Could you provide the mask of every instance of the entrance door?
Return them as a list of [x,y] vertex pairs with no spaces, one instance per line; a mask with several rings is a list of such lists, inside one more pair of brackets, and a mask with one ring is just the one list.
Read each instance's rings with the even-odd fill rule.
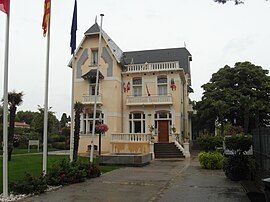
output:
[[167,143],[169,140],[169,121],[165,120],[160,120],[162,121],[158,121],[158,141],[161,143]]

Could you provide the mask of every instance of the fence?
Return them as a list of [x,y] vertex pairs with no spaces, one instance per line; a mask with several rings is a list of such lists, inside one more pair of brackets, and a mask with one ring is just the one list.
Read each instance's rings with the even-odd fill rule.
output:
[[254,147],[254,154],[256,161],[260,167],[262,169],[268,173],[270,174],[270,127],[266,128],[259,128],[252,131]]

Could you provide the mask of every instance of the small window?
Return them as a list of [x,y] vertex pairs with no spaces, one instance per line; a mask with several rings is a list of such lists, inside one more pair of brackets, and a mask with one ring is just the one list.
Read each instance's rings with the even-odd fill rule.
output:
[[98,50],[92,50],[92,62],[91,60],[92,64],[93,65],[97,65],[98,61]]

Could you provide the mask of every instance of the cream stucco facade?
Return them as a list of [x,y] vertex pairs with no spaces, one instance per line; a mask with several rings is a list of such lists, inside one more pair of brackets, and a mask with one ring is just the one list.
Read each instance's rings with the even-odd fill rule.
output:
[[[100,72],[98,89],[96,123],[100,120],[109,126],[109,130],[102,136],[101,153],[147,153],[151,152],[150,142],[171,142],[178,139],[181,143],[185,137],[191,139],[191,127],[189,114],[192,110],[188,96],[191,83],[190,72],[190,66],[191,56],[186,48],[164,49],[133,52],[122,52],[120,48],[114,43],[104,31],[102,31],[100,68]],[[80,154],[87,154],[92,137],[91,134],[93,123],[94,96],[96,76],[99,26],[95,23],[85,34],[85,36],[75,53],[75,61],[70,61],[70,66],[74,65],[74,102],[80,102],[84,104],[84,109],[81,115],[79,151]],[[94,144],[98,146],[98,133],[94,137]]]

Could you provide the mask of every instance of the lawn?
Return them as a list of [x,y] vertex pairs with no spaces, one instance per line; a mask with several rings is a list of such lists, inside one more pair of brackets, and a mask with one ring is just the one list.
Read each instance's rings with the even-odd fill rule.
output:
[[[36,176],[40,175],[42,171],[42,154],[28,154],[28,153],[24,155],[22,154],[17,156],[17,155],[12,156],[12,160],[8,163],[8,176],[9,174],[8,181],[9,183],[13,181],[17,181],[21,179],[22,179],[26,172]],[[64,158],[69,158],[69,156],[48,155],[48,171],[55,163],[55,162]],[[1,156],[0,158],[0,193],[2,193],[3,187],[2,189],[2,184],[3,168],[2,163],[3,161]],[[118,168],[119,167],[113,166],[101,166],[101,172],[104,173]],[[81,160],[85,161],[89,161],[89,157],[80,157]],[[20,153],[22,152],[17,152]]]

